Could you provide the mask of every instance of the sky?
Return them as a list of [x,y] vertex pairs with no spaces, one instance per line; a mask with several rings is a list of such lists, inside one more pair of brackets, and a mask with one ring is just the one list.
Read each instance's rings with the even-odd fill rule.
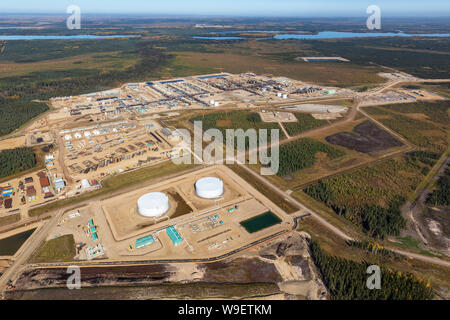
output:
[[311,0],[307,1],[303,0],[17,0],[13,1],[5,0],[0,0],[0,13],[56,13],[65,14],[68,6],[72,4],[80,6],[82,13],[167,15],[201,15],[224,16],[262,16],[323,17],[327,16],[336,17],[366,16],[366,8],[370,5],[379,5],[382,15],[387,16],[423,17],[450,16],[450,0],[444,0]]

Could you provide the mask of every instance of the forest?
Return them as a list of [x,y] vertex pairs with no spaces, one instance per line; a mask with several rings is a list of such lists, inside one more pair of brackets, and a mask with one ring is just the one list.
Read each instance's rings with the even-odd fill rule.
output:
[[430,194],[428,196],[425,202],[432,205],[449,206],[450,204],[450,169],[447,167],[446,171],[445,169],[445,174],[438,179],[437,184],[437,189],[435,190]]
[[345,155],[344,152],[336,148],[310,138],[301,138],[303,139],[296,140],[280,146],[279,157],[279,164],[280,162],[279,170],[277,174],[279,176],[285,176],[296,171],[313,166],[316,161],[316,153],[321,152],[326,153],[330,159],[335,159]]
[[450,61],[446,55],[440,53],[440,51],[449,51],[450,47],[450,43],[447,38],[435,39],[430,38],[418,40],[413,38],[388,38],[354,39],[342,39],[338,41],[303,41],[313,49],[325,56],[342,56],[359,65],[366,65],[375,64],[392,67],[421,78],[444,79],[449,79]]
[[308,114],[299,113],[295,113],[296,119],[297,117],[297,122],[288,122],[283,124],[285,128],[289,135],[294,136],[303,132],[322,126],[327,124],[329,123],[325,120],[319,120],[315,119],[312,115]]
[[306,194],[330,207],[336,213],[343,216],[360,227],[369,235],[375,238],[383,238],[387,235],[398,235],[400,231],[405,225],[405,219],[401,216],[400,209],[410,192],[414,191],[416,187],[423,179],[440,156],[434,153],[419,151],[415,151],[407,154],[397,159],[391,159],[384,162],[335,177],[321,180],[316,184],[308,187],[303,190]]
[[[276,129],[279,133],[279,139],[281,140],[285,137],[277,123],[269,123],[261,121],[260,115],[258,113],[241,110],[236,110],[228,112],[221,112],[209,113],[191,118],[189,122],[194,123],[194,121],[202,121],[203,131],[210,129],[217,129],[221,131],[225,142],[226,134],[226,129],[235,129],[233,130],[241,129],[245,131],[249,129],[254,129],[258,132],[259,129],[267,129],[268,143],[271,141],[271,129]],[[248,145],[248,138],[246,138],[246,148]],[[235,140],[235,147],[236,145],[236,138]]]
[[52,97],[59,96],[66,96],[86,93],[104,90],[124,83],[130,80],[136,81],[148,79],[152,73],[163,65],[170,59],[170,55],[163,52],[159,49],[154,48],[153,44],[149,42],[141,42],[136,45],[136,52],[139,57],[139,62],[134,66],[124,70],[114,70],[106,72],[99,72],[98,70],[76,69],[64,71],[45,71],[35,72],[24,76],[6,77],[1,79],[0,84],[0,114],[2,117],[0,123],[0,135],[4,135],[13,131],[34,117],[47,110],[48,108],[45,104],[41,103],[37,104],[32,102],[34,100],[46,100]]
[[381,272],[381,289],[368,289],[366,284],[369,276],[367,269],[370,263],[362,262],[358,262],[333,256],[324,251],[316,241],[310,240],[310,253],[322,277],[323,282],[328,289],[332,300],[429,300],[434,298],[432,290],[428,282],[419,279],[412,274],[397,272],[380,266]]
[[8,134],[30,120],[44,112],[50,109],[48,107],[46,103],[27,102],[21,102],[5,101],[2,103],[0,97],[0,136]]
[[450,107],[450,101],[436,101],[434,102],[420,102],[404,104],[396,104],[384,106],[385,109],[404,113],[408,113],[412,114],[417,113],[422,113],[426,115],[429,119],[435,122],[443,124],[448,125],[450,124],[450,118],[448,112],[447,112]]
[[0,152],[0,178],[12,175],[19,172],[32,168],[36,165],[36,156],[31,148],[18,148],[12,149],[4,150]]

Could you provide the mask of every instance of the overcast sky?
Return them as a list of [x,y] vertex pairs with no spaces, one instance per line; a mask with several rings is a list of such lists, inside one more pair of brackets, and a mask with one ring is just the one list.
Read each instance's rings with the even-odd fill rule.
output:
[[410,17],[419,16],[450,16],[450,0],[444,0],[343,0],[311,0],[307,1],[301,0],[12,0],[0,0],[0,13],[58,13],[65,14],[68,6],[72,4],[78,5],[83,13],[128,14],[152,14],[159,15],[163,14],[174,15],[226,15],[249,16],[291,16],[295,17],[322,16],[338,17],[347,16],[366,16],[366,8],[372,4],[380,6],[383,16],[406,16]]

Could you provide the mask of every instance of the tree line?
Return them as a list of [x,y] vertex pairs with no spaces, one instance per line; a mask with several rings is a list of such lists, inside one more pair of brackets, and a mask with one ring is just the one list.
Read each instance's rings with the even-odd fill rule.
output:
[[438,179],[437,184],[437,189],[432,192],[432,193],[427,196],[426,203],[429,204],[434,205],[449,206],[450,204],[450,169],[447,167],[445,171],[445,174]]
[[364,262],[358,262],[333,256],[324,251],[316,241],[310,240],[310,253],[322,277],[323,282],[328,289],[332,300],[429,300],[434,298],[432,290],[428,282],[418,278],[411,274],[398,272],[382,267],[380,276],[381,282],[380,289],[369,289],[367,286],[367,280],[370,275],[366,272],[370,263]]
[[0,152],[0,178],[6,177],[17,173],[22,171],[27,170],[36,166],[36,156],[31,148],[18,148],[12,149],[4,150]]
[[296,140],[280,146],[279,153],[279,160],[280,166],[277,175],[284,176],[299,170],[311,167],[316,161],[316,153],[321,152],[326,153],[331,160],[345,155],[343,151],[323,143],[310,138],[301,138],[303,139]]

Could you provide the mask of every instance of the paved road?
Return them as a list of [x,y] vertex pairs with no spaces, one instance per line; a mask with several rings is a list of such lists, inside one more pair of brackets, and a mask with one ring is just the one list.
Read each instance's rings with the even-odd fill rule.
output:
[[319,214],[315,212],[298,201],[294,198],[289,195],[262,176],[258,174],[254,171],[246,166],[242,164],[238,164],[239,166],[257,179],[262,183],[268,186],[277,193],[301,209],[308,211],[316,220],[334,233],[338,235],[345,240],[352,240],[352,238],[342,231],[330,223],[326,220]]

